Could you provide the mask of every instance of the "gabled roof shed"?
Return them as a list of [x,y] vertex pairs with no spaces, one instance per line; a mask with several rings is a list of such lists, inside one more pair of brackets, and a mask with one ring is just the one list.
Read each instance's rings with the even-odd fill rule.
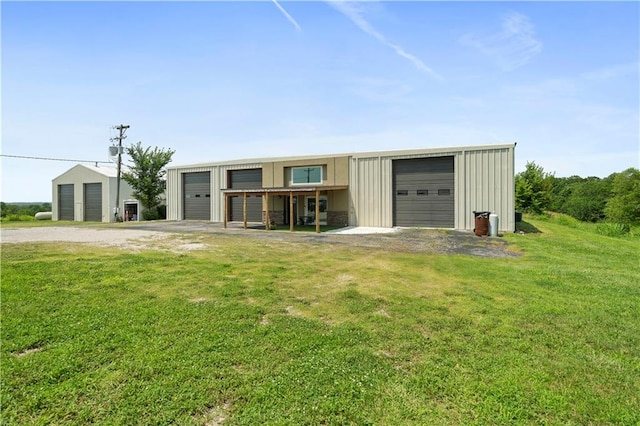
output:
[[[52,220],[86,221],[109,222],[114,220],[114,209],[116,204],[117,178],[117,169],[110,167],[100,167],[78,164],[52,180]],[[119,205],[121,217],[125,209],[125,202],[136,203],[136,217],[140,209],[133,197],[131,188],[125,181],[121,180]]]

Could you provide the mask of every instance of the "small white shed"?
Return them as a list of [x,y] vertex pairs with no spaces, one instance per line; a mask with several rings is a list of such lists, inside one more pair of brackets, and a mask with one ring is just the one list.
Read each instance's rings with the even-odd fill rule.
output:
[[[110,167],[98,167],[78,164],[52,180],[52,220],[107,222],[114,221],[117,189],[117,169]],[[119,202],[120,217],[126,220],[139,220],[142,206],[133,197],[131,187],[121,178]]]

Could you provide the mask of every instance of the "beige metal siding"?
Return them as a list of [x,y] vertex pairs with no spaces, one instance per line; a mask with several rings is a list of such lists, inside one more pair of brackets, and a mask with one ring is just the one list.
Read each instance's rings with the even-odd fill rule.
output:
[[499,215],[499,232],[511,232],[515,229],[514,212],[514,144],[508,145],[429,150],[401,151],[382,153],[378,156],[367,156],[355,153],[351,159],[350,174],[350,210],[349,223],[353,226],[366,226],[393,227],[392,160],[397,159],[424,158],[446,156],[454,156],[454,211],[454,228],[465,230],[473,230],[474,224],[473,210],[491,211]]
[[175,169],[167,169],[166,188],[166,200],[167,208],[166,212],[167,216],[167,220],[180,220],[179,211],[181,211],[182,201],[182,192],[180,186],[180,175],[183,170]]
[[214,190],[215,185],[219,180],[217,173],[219,167],[212,166],[208,167],[196,167],[174,168],[167,170],[166,192],[167,200],[167,220],[182,220],[184,208],[184,189],[183,174],[187,173],[210,172],[211,189],[210,206],[210,210],[213,216],[215,201],[219,192]]
[[365,158],[352,158],[349,169],[350,181],[350,205],[349,225],[357,226],[392,227],[392,164],[391,159],[379,157],[367,157]]
[[400,159],[425,158],[439,156],[455,156],[456,152],[448,151],[440,151],[432,153],[424,151],[412,151],[410,152],[395,152],[388,155],[384,153],[375,157],[362,157],[354,155],[351,160],[350,177],[351,206],[350,225],[354,226],[393,227],[393,160]]
[[288,187],[291,183],[291,168],[297,167],[316,166],[323,166],[323,185],[331,186],[338,185],[348,185],[348,162],[349,158],[346,156],[337,156],[335,157],[325,157],[284,160],[275,160],[271,162],[265,162],[263,169],[263,185],[265,188],[276,187]]
[[458,178],[458,193],[465,196],[458,199],[457,211],[458,210],[456,227],[460,229],[474,229],[474,218],[473,211],[489,211],[495,213],[499,216],[499,231],[504,232],[511,232],[515,230],[514,183],[514,151],[513,146],[501,149],[469,151],[462,152],[460,161],[462,166]]
[[217,165],[213,164],[198,166],[168,168],[167,173],[167,220],[181,220],[183,209],[183,189],[182,174],[194,172],[210,172],[211,184],[211,196],[210,200],[211,204],[211,221],[216,222],[222,222],[224,219],[224,196],[220,190],[227,189],[227,170],[253,169],[262,167],[262,163],[245,163],[243,164],[227,164]]

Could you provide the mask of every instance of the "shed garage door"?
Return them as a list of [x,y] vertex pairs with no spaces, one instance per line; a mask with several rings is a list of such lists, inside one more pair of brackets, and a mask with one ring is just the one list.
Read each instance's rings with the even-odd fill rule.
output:
[[[228,187],[234,189],[258,189],[262,188],[262,169],[250,169],[246,170],[233,170],[229,171]],[[263,222],[262,211],[262,196],[253,196],[247,198],[247,220],[251,222]],[[243,221],[243,197],[229,197],[230,221]]]
[[84,221],[102,222],[102,183],[84,183]]
[[441,157],[401,160],[393,160],[394,204],[394,226],[417,226],[447,228],[454,228],[454,156]]
[[58,186],[58,220],[65,220],[74,221],[74,184],[63,184]]
[[183,192],[184,220],[211,220],[211,195],[210,172],[183,173]]

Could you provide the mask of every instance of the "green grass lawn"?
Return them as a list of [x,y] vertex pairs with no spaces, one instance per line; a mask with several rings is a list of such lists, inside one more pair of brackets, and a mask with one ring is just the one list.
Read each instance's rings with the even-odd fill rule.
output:
[[2,424],[178,424],[185,425],[340,424],[413,425],[442,424],[638,424],[640,420],[640,238],[611,238],[549,220],[527,220],[541,233],[504,235],[524,256],[517,258],[484,258],[388,252],[374,249],[259,240],[221,235],[203,236],[211,249],[180,254],[152,251],[136,253],[68,244],[2,245],[2,331],[1,366]]

